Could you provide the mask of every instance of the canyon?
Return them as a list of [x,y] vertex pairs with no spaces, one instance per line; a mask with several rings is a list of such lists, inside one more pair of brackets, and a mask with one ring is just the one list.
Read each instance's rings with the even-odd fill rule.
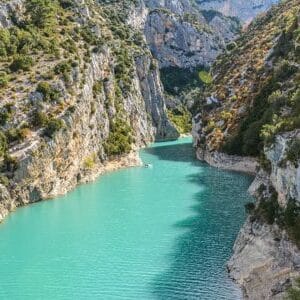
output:
[[[299,76],[299,1],[291,0],[275,5],[278,1],[238,1],[232,0],[214,1],[164,0],[110,1],[60,0],[51,4],[37,0],[11,0],[0,3],[0,116],[1,121],[0,144],[1,175],[0,180],[0,221],[19,206],[65,194],[79,184],[94,180],[102,173],[124,167],[141,165],[137,151],[154,141],[177,140],[182,129],[176,120],[194,114],[192,131],[197,157],[218,168],[248,173],[256,176],[249,190],[257,200],[254,206],[248,206],[249,215],[236,240],[233,256],[228,263],[229,274],[242,288],[246,299],[282,299],[299,276],[300,252],[295,241],[297,216],[293,215],[293,226],[287,227],[286,209],[300,201],[300,174],[297,142],[300,138],[298,122]],[[211,73],[212,82],[200,82],[198,72]],[[186,96],[195,93],[187,106]],[[40,14],[47,9],[42,23]]]

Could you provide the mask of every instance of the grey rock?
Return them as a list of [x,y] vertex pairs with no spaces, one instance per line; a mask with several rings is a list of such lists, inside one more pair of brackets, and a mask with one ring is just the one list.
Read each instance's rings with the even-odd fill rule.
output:
[[6,3],[0,4],[0,28],[5,28],[9,27],[13,25],[13,22],[17,22],[17,23],[21,22],[22,18],[22,14],[23,14],[25,9],[24,5],[25,1],[23,0],[12,0]]
[[240,232],[233,248],[233,255],[228,263],[228,268],[230,276],[239,284],[243,287],[244,294],[244,298],[252,300],[265,299],[284,299],[286,290],[290,286],[290,282],[299,275],[300,251],[277,226],[272,226],[251,221],[249,217]]
[[246,1],[234,0],[196,0],[196,2],[201,9],[211,11],[209,10],[217,11],[227,16],[236,17],[243,21],[243,22],[248,23],[257,15],[265,11],[273,5],[279,2],[278,0],[250,0]]
[[225,17],[220,14],[208,22],[202,14],[187,0],[180,0],[178,1],[147,1],[146,5],[148,6],[149,12],[146,20],[144,32],[148,43],[152,53],[158,60],[161,68],[172,66],[176,66],[182,68],[194,68],[200,66],[209,66],[220,53],[224,50],[226,42],[233,39],[236,35],[239,29],[238,22]]

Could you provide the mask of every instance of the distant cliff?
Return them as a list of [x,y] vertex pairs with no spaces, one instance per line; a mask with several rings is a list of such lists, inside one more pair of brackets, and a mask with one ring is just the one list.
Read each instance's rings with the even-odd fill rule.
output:
[[221,13],[226,16],[236,17],[244,23],[248,23],[260,13],[264,12],[268,9],[273,5],[279,2],[278,0],[251,0],[247,1],[239,0],[195,0],[195,1],[201,10],[205,10],[210,11],[210,10],[217,11]]
[[161,68],[170,67],[170,66],[189,69],[201,66],[208,67],[221,52],[225,48],[225,43],[233,39],[239,31],[239,22],[230,18],[225,17],[221,14],[214,14],[209,17],[203,14],[188,0],[180,0],[178,1],[147,1],[146,4],[149,10],[148,17],[145,26],[145,35],[148,43],[153,54],[158,60]]

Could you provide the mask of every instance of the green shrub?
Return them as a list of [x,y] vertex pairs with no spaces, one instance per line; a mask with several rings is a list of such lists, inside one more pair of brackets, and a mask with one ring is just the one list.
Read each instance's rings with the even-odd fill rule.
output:
[[95,165],[96,161],[96,154],[91,154],[91,155],[85,158],[84,163],[84,168],[87,169],[93,169]]
[[272,169],[272,165],[270,161],[271,160],[268,160],[264,153],[265,152],[262,152],[259,157],[259,164],[261,168],[269,174],[271,173]]
[[296,243],[299,248],[300,246],[300,208],[298,204],[297,204],[295,200],[291,199],[292,200],[289,200],[286,208],[283,215],[283,225],[286,230],[288,234],[290,239],[291,239]]
[[282,81],[286,80],[291,77],[291,76],[297,72],[298,68],[292,64],[289,63],[289,61],[283,60],[275,69],[275,73],[274,75],[277,81]]
[[30,132],[29,128],[23,127],[25,128],[21,128],[15,129],[17,128],[12,128],[6,131],[6,135],[8,143],[16,142],[21,142],[25,140],[26,138],[30,136],[31,130]]
[[261,199],[258,206],[255,211],[255,215],[259,216],[263,220],[267,223],[272,225],[279,216],[280,212],[280,208],[278,202],[278,195],[275,189],[272,193],[271,197],[266,199]]
[[9,184],[9,180],[7,176],[0,174],[0,184],[5,185],[3,186],[8,186]]
[[298,167],[298,163],[300,159],[300,139],[296,139],[292,141],[291,141],[289,145],[289,147],[287,151],[286,156],[287,160],[291,161],[296,167]]
[[102,92],[103,88],[103,84],[102,81],[96,81],[93,86],[93,91],[94,97],[95,97]]
[[57,26],[58,0],[27,0],[26,3],[26,13],[30,16],[30,20],[33,25],[39,28],[45,29],[46,28],[52,30]]
[[10,113],[9,113],[5,110],[4,110],[0,112],[0,125],[4,126],[9,119],[10,119],[11,115]]
[[1,167],[2,171],[6,172],[6,171],[10,172],[14,172],[17,168],[18,167],[18,163],[17,159],[7,154],[6,154],[4,158],[4,160]]
[[110,131],[109,136],[104,145],[105,153],[109,156],[119,155],[123,154],[128,153],[131,151],[131,145],[133,142],[132,131],[130,127],[127,122],[119,118],[118,118],[112,122],[110,126]]
[[295,200],[289,200],[284,213],[284,222],[288,227],[293,226],[296,224],[297,220],[297,216],[299,215],[300,211],[300,207],[297,205]]
[[257,208],[251,204],[246,204],[246,211],[254,217],[263,221],[269,224],[273,224],[275,221],[278,226],[286,231],[290,239],[300,248],[300,208],[298,202],[290,198],[285,209],[279,206],[276,191],[274,190],[270,198],[265,198],[261,199],[259,203]]
[[17,55],[13,60],[13,61],[10,66],[10,70],[13,72],[16,72],[20,70],[27,71],[29,71],[33,65],[33,60],[30,56],[24,55]]
[[255,208],[255,204],[253,202],[249,202],[245,204],[245,210],[247,214],[251,214],[253,212]]
[[52,138],[55,132],[59,131],[64,125],[63,121],[60,119],[50,118],[47,123],[44,131],[44,135],[48,137]]
[[151,62],[149,67],[150,71],[153,71],[157,69],[158,68],[158,64],[156,60],[154,59],[155,58],[151,59]]
[[67,9],[71,8],[75,5],[74,4],[72,0],[59,0],[59,2],[62,8]]
[[7,86],[9,81],[9,76],[4,72],[0,72],[0,88],[3,88]]
[[48,117],[46,113],[37,110],[33,112],[32,119],[32,125],[35,127],[42,127],[46,125],[48,121]]
[[284,299],[289,300],[299,300],[300,298],[300,278],[297,278],[294,286],[290,287],[287,291],[287,297]]
[[199,73],[199,77],[201,81],[202,82],[207,85],[211,84],[213,82],[213,78],[212,77],[208,72],[204,71],[200,71]]
[[179,111],[174,111],[168,110],[168,116],[171,121],[175,126],[178,131],[183,134],[188,133],[190,133],[192,129],[192,121],[191,123],[192,118],[191,114],[185,109],[183,109]]
[[58,101],[61,95],[60,91],[59,91],[53,87],[47,82],[40,82],[37,87],[36,91],[41,93],[42,94],[43,94],[44,101],[50,102],[51,101]]
[[70,74],[72,70],[72,62],[70,61],[65,61],[56,65],[54,69],[55,74],[60,75],[62,75],[66,83],[70,81]]
[[19,137],[22,142],[24,140],[31,136],[31,130],[27,127],[23,127],[18,130],[19,132]]
[[97,41],[98,39],[97,37],[89,27],[85,26],[86,27],[82,27],[80,33],[83,39],[87,44],[92,45],[97,45]]
[[226,49],[227,51],[231,51],[235,49],[236,47],[237,49],[237,45],[236,42],[231,42],[226,45]]
[[13,143],[11,142],[19,141],[20,139],[20,138],[19,134],[18,129],[12,128],[6,131],[6,135],[8,143]]
[[7,151],[7,139],[5,134],[1,131],[0,132],[0,158],[3,158],[5,155]]

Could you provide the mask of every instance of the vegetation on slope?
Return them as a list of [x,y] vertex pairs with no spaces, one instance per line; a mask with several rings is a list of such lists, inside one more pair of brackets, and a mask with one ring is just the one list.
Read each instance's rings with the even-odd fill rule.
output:
[[[6,28],[0,28],[0,158],[9,159],[9,150],[12,146],[29,140],[33,136],[38,135],[42,138],[53,138],[56,132],[64,127],[64,116],[75,110],[75,104],[76,94],[85,84],[86,73],[93,54],[109,49],[112,54],[112,61],[115,83],[115,95],[107,95],[108,98],[116,97],[108,101],[107,110],[113,102],[116,110],[116,115],[111,121],[111,128],[117,128],[119,124],[128,128],[130,121],[124,113],[122,99],[131,92],[133,74],[135,66],[134,59],[140,53],[147,51],[141,33],[127,25],[128,10],[137,2],[131,0],[121,1],[88,1],[90,12],[88,17],[81,13],[83,8],[79,2],[67,0],[25,0],[25,14],[17,14],[12,16],[13,26]],[[107,155],[120,154],[130,151],[133,140],[131,130],[127,131],[124,138],[124,132],[117,129],[106,141]],[[99,81],[94,87],[94,98],[103,93],[103,82]],[[120,144],[120,149],[112,151],[117,140]]]
[[[198,147],[212,151],[221,151],[234,155],[241,155],[259,157],[261,167],[270,173],[272,167],[265,154],[264,149],[272,145],[277,135],[283,133],[300,129],[300,0],[286,0],[275,6],[267,12],[256,19],[239,39],[227,46],[227,52],[218,58],[212,69],[213,79],[199,98],[195,106],[196,113],[201,113],[202,121]],[[256,204],[250,203],[246,205],[246,210],[251,216],[252,220],[260,221],[270,224],[277,224],[300,248],[300,207],[295,199],[288,199],[286,208],[278,202],[278,195],[274,188],[262,185],[259,190],[259,200]],[[288,144],[284,160],[280,161],[283,168],[288,160],[291,166],[298,167],[300,159],[300,142],[297,138]]]
[[299,277],[296,281],[296,284],[288,289],[287,294],[286,300],[299,300],[300,298],[300,279]]
[[[212,150],[221,150],[230,154],[257,156],[261,153],[264,146],[270,144],[279,133],[300,128],[300,92],[299,88],[300,78],[300,57],[299,0],[284,1],[260,17],[252,23],[244,35],[228,48],[228,52],[219,58],[213,68],[214,82],[206,90],[197,103],[198,110],[202,111],[204,123],[203,134],[203,142]],[[208,97],[215,100],[210,102]]]
[[170,108],[168,111],[168,116],[171,121],[175,126],[179,133],[183,134],[190,133],[192,129],[191,118],[191,113],[183,106],[179,106],[172,110]]

